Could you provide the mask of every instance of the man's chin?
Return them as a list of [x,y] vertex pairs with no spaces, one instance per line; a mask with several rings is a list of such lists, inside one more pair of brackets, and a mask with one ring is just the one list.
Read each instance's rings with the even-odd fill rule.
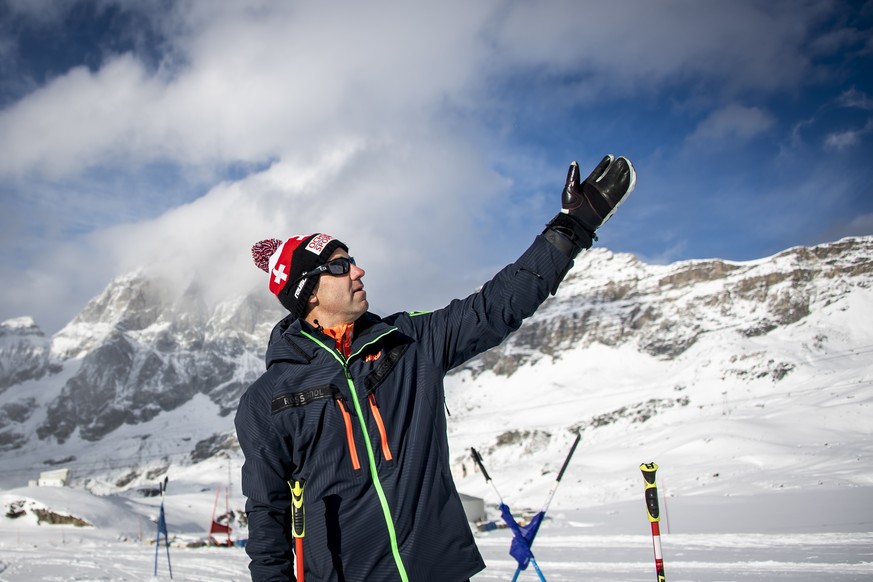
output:
[[369,303],[366,297],[366,293],[362,291],[358,293],[363,297],[358,297],[356,303],[357,310],[359,311],[359,315],[361,315],[369,309]]

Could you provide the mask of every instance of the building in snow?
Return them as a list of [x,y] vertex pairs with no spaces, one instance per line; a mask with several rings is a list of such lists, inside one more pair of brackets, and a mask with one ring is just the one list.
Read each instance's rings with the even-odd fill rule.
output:
[[475,523],[485,520],[486,516],[485,511],[485,504],[483,499],[461,493],[460,495],[464,511],[468,521]]
[[64,487],[69,486],[71,473],[69,468],[41,472],[37,481],[32,480],[28,482],[30,486],[49,487]]

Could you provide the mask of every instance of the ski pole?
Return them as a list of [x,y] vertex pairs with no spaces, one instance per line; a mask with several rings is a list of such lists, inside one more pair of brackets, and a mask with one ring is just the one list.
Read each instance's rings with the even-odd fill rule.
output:
[[665,575],[663,559],[660,541],[660,532],[659,525],[660,517],[656,479],[656,472],[659,466],[653,462],[651,463],[644,463],[640,465],[645,483],[645,489],[644,489],[647,512],[652,534],[656,573],[658,582],[665,582]]
[[305,512],[303,500],[304,487],[302,481],[297,480],[291,488],[292,498],[292,505],[291,503],[293,525],[292,530],[292,534],[295,541],[295,547],[297,570],[297,582],[304,582],[304,570],[303,541],[305,533]]
[[[482,472],[485,479],[492,487],[500,502],[500,507],[506,507],[508,512],[508,506],[506,506],[496,486],[487,471],[480,455],[475,448],[471,447],[471,452],[474,459]],[[514,535],[520,542],[524,543],[525,539],[517,523],[512,519],[508,520],[504,518],[508,525],[512,530]],[[527,546],[527,551],[530,556],[530,561],[534,568],[541,582],[547,582],[529,546]],[[517,570],[516,577],[519,575]]]

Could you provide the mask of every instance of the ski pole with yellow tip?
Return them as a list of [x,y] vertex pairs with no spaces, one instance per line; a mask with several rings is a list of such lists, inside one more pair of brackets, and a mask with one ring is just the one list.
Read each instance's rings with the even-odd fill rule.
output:
[[291,508],[292,514],[292,535],[295,541],[296,571],[297,582],[304,582],[304,562],[303,543],[305,532],[305,514],[303,492],[304,494],[304,485],[302,481],[297,480],[292,487],[290,483],[292,498]]

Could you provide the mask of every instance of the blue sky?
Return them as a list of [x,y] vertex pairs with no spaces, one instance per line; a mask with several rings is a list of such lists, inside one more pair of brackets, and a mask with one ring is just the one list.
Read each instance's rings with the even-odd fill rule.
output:
[[560,192],[570,160],[591,169],[605,152],[630,157],[638,170],[638,189],[601,232],[599,245],[658,263],[697,258],[757,259],[787,248],[873,233],[873,2],[810,1],[449,1],[436,3],[366,2],[0,0],[0,275],[0,320],[28,314],[49,334],[60,328],[114,277],[138,268],[151,269],[183,286],[196,282],[216,301],[267,283],[247,255],[255,240],[324,231],[344,239],[365,269],[372,308],[380,312],[435,307],[470,291],[523,250],[558,209]]

